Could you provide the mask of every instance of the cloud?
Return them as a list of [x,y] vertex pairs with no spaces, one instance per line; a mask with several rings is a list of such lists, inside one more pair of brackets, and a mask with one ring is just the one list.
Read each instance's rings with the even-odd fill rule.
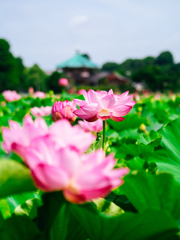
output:
[[88,17],[84,15],[78,15],[74,17],[72,17],[69,21],[69,25],[75,27],[73,26],[78,26],[88,21]]

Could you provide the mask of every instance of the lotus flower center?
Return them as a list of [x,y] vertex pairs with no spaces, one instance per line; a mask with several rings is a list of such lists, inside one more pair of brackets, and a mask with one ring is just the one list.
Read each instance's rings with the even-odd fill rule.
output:
[[104,109],[103,109],[97,114],[102,117],[105,116],[110,116],[111,115],[110,112]]
[[74,185],[75,179],[73,178],[72,177],[69,181],[69,183],[66,189],[74,193],[78,194],[79,193],[78,189],[76,189]]

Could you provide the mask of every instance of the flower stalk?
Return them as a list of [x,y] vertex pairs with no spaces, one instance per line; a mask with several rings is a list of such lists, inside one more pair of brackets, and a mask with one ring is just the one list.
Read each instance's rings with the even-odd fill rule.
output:
[[103,120],[103,139],[102,144],[102,148],[105,152],[105,136],[106,132],[105,134],[105,128],[106,122],[107,121]]

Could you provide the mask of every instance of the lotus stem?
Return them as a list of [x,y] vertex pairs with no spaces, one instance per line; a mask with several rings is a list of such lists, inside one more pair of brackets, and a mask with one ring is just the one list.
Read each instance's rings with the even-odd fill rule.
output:
[[103,139],[102,144],[102,148],[105,152],[105,136],[106,132],[105,134],[105,128],[106,122],[107,121],[103,120]]

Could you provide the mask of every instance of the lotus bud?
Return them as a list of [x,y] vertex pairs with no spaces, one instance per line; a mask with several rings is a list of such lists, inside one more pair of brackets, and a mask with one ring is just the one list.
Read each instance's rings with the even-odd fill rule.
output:
[[33,87],[29,87],[28,92],[31,96],[32,95],[34,94],[34,88]]
[[65,78],[60,78],[58,82],[60,86],[64,86],[64,87],[68,85],[68,80]]
[[66,100],[65,102],[60,101],[56,101],[53,106],[52,109],[52,120],[55,122],[62,119],[66,119],[71,123],[72,123],[76,120],[77,116],[72,112],[75,111],[77,109],[76,106],[75,102],[71,101],[71,102]]
[[139,128],[141,131],[146,132],[146,126],[143,124],[141,124]]

